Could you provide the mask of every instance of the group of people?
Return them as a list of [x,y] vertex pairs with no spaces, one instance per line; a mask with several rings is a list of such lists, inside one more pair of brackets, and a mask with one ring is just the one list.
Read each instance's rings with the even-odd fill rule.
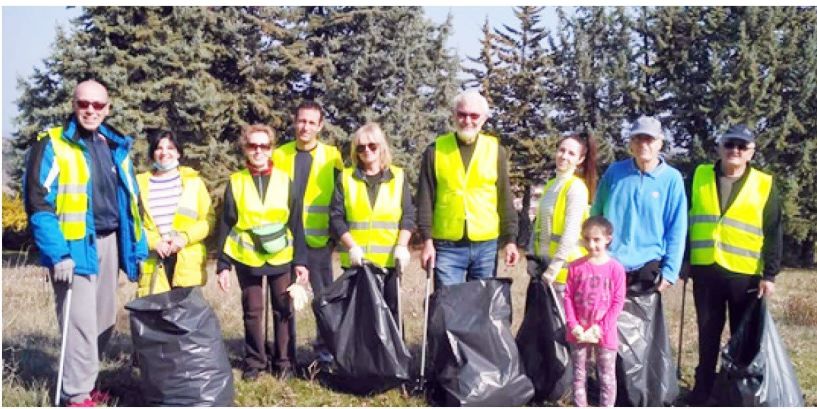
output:
[[[31,230],[53,280],[57,315],[62,324],[65,303],[72,303],[66,329],[65,374],[61,394],[69,406],[95,406],[110,397],[94,388],[99,370],[99,355],[111,333],[116,315],[116,286],[119,270],[138,283],[137,296],[207,283],[205,237],[217,233],[217,279],[220,289],[228,292],[234,270],[241,290],[245,337],[244,379],[256,379],[271,359],[280,377],[293,375],[294,318],[290,292],[293,284],[308,285],[317,293],[333,281],[331,257],[337,243],[344,269],[369,261],[387,270],[383,295],[394,315],[397,311],[398,276],[410,260],[409,239],[414,232],[422,239],[421,265],[433,271],[436,287],[495,276],[500,248],[509,267],[519,262],[518,223],[508,171],[508,153],[495,137],[481,131],[490,113],[487,101],[477,91],[464,91],[452,101],[453,130],[439,136],[423,151],[415,206],[403,169],[393,163],[387,137],[376,123],[365,124],[353,134],[350,153],[352,167],[344,168],[339,150],[318,140],[325,120],[320,105],[304,101],[293,112],[295,140],[277,147],[274,129],[260,123],[244,126],[238,141],[246,166],[230,176],[218,222],[201,174],[182,165],[183,145],[172,131],[162,130],[148,134],[151,171],[136,175],[129,155],[133,140],[104,122],[111,109],[107,89],[95,79],[78,83],[73,96],[73,113],[64,124],[41,133],[28,154],[23,189]],[[556,175],[545,186],[528,251],[548,259],[545,276],[563,298],[575,369],[575,404],[586,405],[583,379],[585,358],[595,348],[602,375],[602,404],[612,405],[615,399],[616,318],[624,303],[626,280],[651,274],[660,280],[658,292],[676,283],[683,266],[690,265],[700,332],[700,358],[691,403],[705,403],[711,388],[727,307],[733,331],[755,287],[759,296],[771,294],[780,265],[781,231],[779,198],[772,177],[748,165],[756,147],[753,133],[742,125],[731,128],[719,139],[717,163],[698,166],[687,194],[681,174],[660,156],[665,135],[658,120],[641,116],[630,129],[630,158],[611,164],[598,183],[595,140],[585,132],[562,137],[555,155]],[[263,316],[268,294],[271,302],[276,350],[267,349]],[[320,362],[327,364],[334,360],[323,341],[317,338],[313,346]]]

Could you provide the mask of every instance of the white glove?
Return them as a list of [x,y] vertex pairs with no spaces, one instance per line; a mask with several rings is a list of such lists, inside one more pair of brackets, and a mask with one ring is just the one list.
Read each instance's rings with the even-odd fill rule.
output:
[[575,325],[571,332],[577,340],[581,341],[584,335],[584,330],[581,325]]
[[601,335],[601,330],[598,325],[594,324],[584,332],[583,336],[581,337],[580,342],[595,344],[599,342]]
[[363,249],[359,246],[356,245],[349,250],[350,264],[353,266],[361,266],[363,263],[364,253]]
[[394,249],[394,256],[395,260],[399,262],[402,269],[406,269],[410,261],[410,253],[407,247],[402,245],[396,245]]
[[75,268],[75,262],[71,258],[67,258],[62,260],[54,265],[53,269],[54,273],[53,277],[55,282],[64,282],[70,284],[72,280]]
[[292,301],[294,307],[296,311],[300,311],[307,304],[309,296],[305,288],[301,285],[296,283],[289,286],[287,290]]

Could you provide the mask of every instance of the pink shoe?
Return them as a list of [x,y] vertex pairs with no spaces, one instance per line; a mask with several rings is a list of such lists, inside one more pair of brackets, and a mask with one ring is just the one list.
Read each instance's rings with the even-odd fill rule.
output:
[[107,405],[111,401],[111,397],[109,393],[99,390],[95,389],[90,392],[90,398],[95,404],[102,405]]
[[69,407],[95,407],[97,406],[95,402],[92,399],[88,398],[83,401],[79,402],[72,402],[67,404],[66,406]]

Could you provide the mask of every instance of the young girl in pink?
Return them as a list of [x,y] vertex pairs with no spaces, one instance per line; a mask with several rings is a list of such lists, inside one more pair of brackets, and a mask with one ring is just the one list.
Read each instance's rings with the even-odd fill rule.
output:
[[584,245],[588,252],[586,256],[576,260],[569,265],[568,274],[565,291],[564,305],[567,330],[567,341],[574,344],[572,348],[574,404],[578,406],[587,406],[586,381],[586,362],[591,351],[595,351],[597,363],[599,367],[601,389],[600,406],[612,407],[616,399],[616,386],[615,363],[618,345],[617,320],[619,314],[622,310],[626,294],[625,273],[623,266],[607,254],[607,248],[612,239],[613,227],[603,216],[593,216],[584,222],[581,231]]

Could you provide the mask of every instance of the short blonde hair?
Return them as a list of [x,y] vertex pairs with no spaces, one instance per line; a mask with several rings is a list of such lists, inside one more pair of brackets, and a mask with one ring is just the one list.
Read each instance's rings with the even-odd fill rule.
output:
[[372,122],[361,126],[353,135],[350,155],[353,165],[357,168],[359,161],[357,154],[357,148],[363,136],[368,136],[370,140],[378,144],[379,150],[378,148],[381,164],[381,170],[382,170],[390,166],[392,162],[392,156],[389,145],[381,128],[378,124]]
[[242,149],[246,146],[248,139],[249,135],[257,132],[261,132],[266,133],[269,137],[271,147],[275,147],[276,140],[276,136],[274,130],[270,126],[263,124],[252,124],[250,125],[244,125],[242,128],[240,137],[239,141],[239,145]]

